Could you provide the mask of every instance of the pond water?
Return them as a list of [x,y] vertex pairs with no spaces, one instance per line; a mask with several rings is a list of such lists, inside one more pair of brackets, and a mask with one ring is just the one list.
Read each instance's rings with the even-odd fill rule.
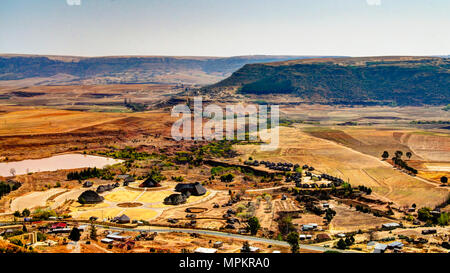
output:
[[107,165],[111,165],[123,162],[121,160],[104,157],[79,154],[65,154],[61,155],[56,155],[48,158],[25,160],[21,161],[0,163],[0,176],[6,177],[11,176],[11,169],[14,169],[16,175],[26,174],[32,172],[53,171],[65,169],[71,169],[92,167],[103,168]]

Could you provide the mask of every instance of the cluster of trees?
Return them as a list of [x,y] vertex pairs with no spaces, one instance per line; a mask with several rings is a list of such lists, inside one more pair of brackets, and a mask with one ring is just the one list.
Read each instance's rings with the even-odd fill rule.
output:
[[98,152],[98,154],[103,155],[109,157],[121,159],[127,159],[132,161],[137,160],[143,160],[157,156],[154,154],[150,154],[146,152],[140,152],[136,151],[136,148],[130,147],[125,147],[124,149],[116,150],[118,149],[113,149],[109,151],[102,151]]
[[31,215],[31,213],[29,209],[25,208],[22,212],[22,213],[19,211],[15,211],[13,214],[14,217],[27,217]]
[[325,213],[325,217],[324,218],[327,222],[331,222],[331,221],[334,217],[336,215],[336,211],[332,210],[334,209],[328,208]]
[[357,204],[355,207],[356,211],[359,211],[365,213],[370,213],[371,211],[371,209],[367,207]]
[[395,157],[393,158],[392,158],[394,165],[398,166],[414,174],[416,174],[418,173],[417,169],[414,168],[409,166],[405,161],[400,158],[396,157]]
[[280,231],[281,235],[281,236],[285,236],[288,234],[297,230],[295,225],[293,224],[292,219],[290,216],[285,216],[283,217],[278,219],[278,230]]
[[344,239],[341,238],[337,243],[336,246],[338,249],[346,249],[352,245],[353,243],[354,245],[355,240],[353,236],[353,235],[351,236],[347,236],[344,241]]
[[232,145],[237,143],[238,141],[219,140],[221,141],[214,141],[200,147],[196,152],[200,155],[208,155],[214,157],[218,157],[231,158],[236,156],[237,152],[233,149]]
[[17,190],[21,185],[21,183],[15,181],[9,182],[11,181],[6,182],[0,181],[0,198],[4,195],[5,195],[11,192],[12,191]]
[[198,163],[200,163],[202,158],[200,157],[199,159],[198,157],[194,159],[194,154],[190,152],[187,152],[183,151],[181,152],[177,152],[175,157],[174,159],[175,163],[180,164],[191,164],[198,165]]
[[441,226],[445,226],[449,224],[449,217],[448,213],[444,212],[440,213],[439,215],[430,213],[432,212],[431,208],[427,207],[423,207],[418,210],[418,219],[427,223],[428,224],[437,224]]
[[170,178],[174,181],[179,182],[183,182],[184,180],[183,176],[173,176]]
[[[403,156],[403,152],[399,150],[395,152],[395,154],[394,158],[401,158]],[[382,155],[382,158],[385,159],[389,158],[389,154],[388,151],[384,151]],[[408,157],[409,160],[412,156],[412,153],[410,152],[406,152],[406,157]]]
[[147,178],[151,178],[158,183],[160,183],[162,181],[167,179],[161,172],[159,168],[154,168],[147,174]]
[[48,220],[50,217],[57,216],[57,214],[55,211],[48,209],[37,209],[33,214],[33,219],[42,220]]
[[[392,159],[394,166],[397,166],[402,168],[414,174],[417,174],[418,172],[415,168],[411,167],[403,160],[400,158],[403,156],[403,152],[398,150],[399,151],[396,151],[394,156]],[[389,153],[386,151],[384,151],[382,155],[383,160],[384,159],[386,159],[389,157]],[[406,152],[406,156],[409,160],[412,156],[412,153],[410,152]]]
[[[422,121],[418,120],[420,121],[412,121],[409,123],[414,124],[450,124],[450,121],[441,121],[443,120],[435,121],[436,120],[430,121]],[[449,108],[450,110],[450,107]]]
[[79,181],[88,179],[93,178],[100,178],[106,180],[112,180],[114,175],[107,170],[103,169],[98,169],[95,167],[93,168],[88,168],[81,171],[77,171],[71,172],[67,174],[67,179],[70,180],[79,180]]
[[223,182],[227,182],[225,183],[232,182],[234,179],[234,174],[228,173],[229,174],[225,174],[220,177],[220,180]]
[[357,187],[359,188],[358,189],[363,192],[364,192],[369,195],[371,194],[372,190],[371,188],[361,185]]
[[141,112],[146,110],[147,109],[147,105],[146,104],[138,103],[133,103],[130,98],[127,102],[127,100],[125,97],[124,102],[124,106],[130,109],[135,112]]

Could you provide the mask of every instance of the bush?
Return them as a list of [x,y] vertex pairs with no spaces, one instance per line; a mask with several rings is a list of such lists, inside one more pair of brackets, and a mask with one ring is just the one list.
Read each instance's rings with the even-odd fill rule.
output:
[[220,180],[223,182],[232,182],[234,179],[234,175],[230,173],[229,174],[223,175],[220,177]]

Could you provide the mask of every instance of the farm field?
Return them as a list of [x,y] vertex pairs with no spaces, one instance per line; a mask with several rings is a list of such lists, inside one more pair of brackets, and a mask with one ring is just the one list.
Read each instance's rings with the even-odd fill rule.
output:
[[4,100],[0,100],[0,106],[6,106],[10,105],[21,106],[28,106],[32,107],[37,106],[65,110],[85,111],[94,112],[131,112],[131,110],[124,106],[124,99],[130,100],[134,103],[140,103],[150,105],[166,100],[170,96],[183,90],[183,85],[169,84],[129,84],[123,85],[119,84],[103,85],[90,84],[90,85],[29,86],[27,87],[0,85],[0,96],[8,98]]
[[119,142],[125,144],[138,141],[145,143],[151,142],[155,143],[168,141],[159,139],[160,136],[170,136],[170,125],[175,119],[165,112],[123,113],[102,113],[73,111],[49,109],[26,109],[14,107],[7,107],[6,113],[0,114],[0,148],[2,152],[0,160],[5,161],[17,161],[25,159],[42,158],[57,154],[84,149],[104,148],[107,144],[112,145]]
[[[450,113],[446,111],[442,111],[442,107],[436,106],[429,106],[425,107],[415,106],[393,107],[387,106],[368,106],[360,107],[356,106],[334,105],[306,104],[294,105],[296,106],[285,105],[280,106],[280,118],[286,118],[297,121],[318,122],[322,125],[330,126],[345,122],[355,122],[359,124],[363,124],[372,123],[370,124],[388,128],[391,126],[398,129],[411,127],[410,122],[418,120],[425,121],[444,121],[450,119]],[[276,100],[283,97],[283,95],[272,97]],[[434,127],[445,127],[437,125]]]
[[280,127],[280,148],[272,152],[261,152],[256,145],[236,145],[235,148],[241,153],[240,160],[246,160],[250,156],[259,160],[281,161],[286,162],[306,164],[313,166],[319,171],[335,176],[340,177],[354,185],[364,185],[373,188],[375,194],[385,200],[390,200],[400,206],[409,205],[413,203],[432,206],[442,202],[448,197],[448,189],[439,187],[438,185],[430,184],[394,169],[387,163],[382,161],[376,157],[365,154],[341,144],[328,140],[312,136],[304,131],[303,125],[296,127]]
[[382,224],[391,222],[391,220],[386,218],[373,216],[373,215],[356,211],[355,209],[341,204],[333,203],[333,208],[336,212],[336,215],[333,219],[330,225],[330,231],[334,233],[352,231],[360,229],[369,229],[381,226]]

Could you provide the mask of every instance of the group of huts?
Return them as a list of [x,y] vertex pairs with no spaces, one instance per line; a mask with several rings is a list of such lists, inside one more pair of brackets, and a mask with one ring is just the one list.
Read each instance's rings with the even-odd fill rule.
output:
[[258,166],[263,165],[267,168],[272,169],[270,170],[285,171],[289,171],[294,170],[300,166],[297,164],[279,162],[261,161],[256,160],[252,161],[249,160],[244,162],[245,165],[254,166]]

